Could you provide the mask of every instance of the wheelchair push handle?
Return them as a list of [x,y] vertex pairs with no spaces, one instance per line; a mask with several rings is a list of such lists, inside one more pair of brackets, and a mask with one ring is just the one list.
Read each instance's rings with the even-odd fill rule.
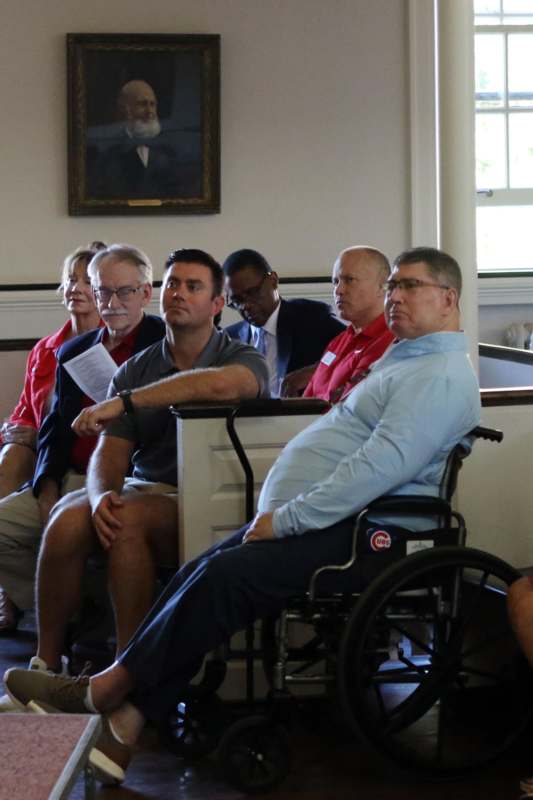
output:
[[504,435],[502,431],[482,426],[477,426],[471,431],[471,435],[477,438],[481,438],[490,441],[500,443],[503,439]]

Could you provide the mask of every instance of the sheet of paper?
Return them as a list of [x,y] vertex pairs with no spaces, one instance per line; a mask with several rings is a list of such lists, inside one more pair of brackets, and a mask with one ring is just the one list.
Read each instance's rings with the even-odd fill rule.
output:
[[102,343],[99,343],[68,361],[63,365],[71,377],[87,396],[96,402],[100,402],[106,399],[108,386],[118,367]]

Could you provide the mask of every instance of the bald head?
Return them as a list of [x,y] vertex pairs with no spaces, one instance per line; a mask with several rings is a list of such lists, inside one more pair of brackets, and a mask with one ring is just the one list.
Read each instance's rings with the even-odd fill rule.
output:
[[161,130],[157,110],[157,98],[151,86],[143,80],[132,80],[125,84],[120,90],[117,100],[117,105],[120,118],[126,122],[127,130],[133,138],[142,139],[150,139],[159,134]]
[[334,264],[332,277],[333,283],[335,304],[340,317],[351,324],[356,328],[364,328],[372,322],[383,313],[384,295],[383,284],[388,279],[390,272],[390,265],[385,255],[375,248],[364,246],[354,246],[341,251]]

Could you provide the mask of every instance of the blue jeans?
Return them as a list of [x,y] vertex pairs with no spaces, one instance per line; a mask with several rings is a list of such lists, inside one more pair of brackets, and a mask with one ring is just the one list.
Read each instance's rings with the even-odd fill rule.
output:
[[205,655],[257,619],[281,612],[289,597],[306,591],[312,573],[323,564],[344,563],[350,557],[354,522],[352,517],[328,528],[282,539],[241,544],[248,525],[185,565],[174,576],[129,643],[119,660],[135,680],[135,687],[129,699],[146,717],[155,721],[164,719],[181,699],[191,680],[199,670]]

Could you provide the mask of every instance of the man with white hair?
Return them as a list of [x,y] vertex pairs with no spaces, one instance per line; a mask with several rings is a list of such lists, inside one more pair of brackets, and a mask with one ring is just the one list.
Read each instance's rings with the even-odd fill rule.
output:
[[59,351],[55,393],[50,414],[45,419],[39,432],[37,460],[33,481],[33,493],[39,500],[43,522],[47,521],[50,510],[62,493],[59,488],[70,472],[85,473],[89,459],[97,439],[91,439],[88,446],[72,432],[71,424],[79,412],[92,402],[70,376],[64,365],[74,357],[101,342],[118,366],[135,354],[162,338],[165,326],[158,317],[144,314],[144,309],[152,297],[153,268],[147,256],[141,251],[129,245],[115,244],[99,252],[90,262],[88,270],[99,313],[106,326],[69,342]]
[[[121,89],[118,96],[117,103],[121,116],[126,122],[126,130],[133,139],[150,139],[158,136],[161,131],[161,127],[158,116],[157,99],[151,86],[143,80],[132,80],[125,84]],[[140,147],[138,154],[143,163],[147,161],[146,154]]]
[[89,193],[106,197],[147,198],[176,197],[201,195],[201,170],[197,154],[187,152],[189,148],[184,143],[190,141],[175,130],[163,130],[158,111],[158,101],[153,88],[144,80],[129,80],[120,90],[117,99],[117,112],[121,123],[118,134],[96,163],[89,168]]

